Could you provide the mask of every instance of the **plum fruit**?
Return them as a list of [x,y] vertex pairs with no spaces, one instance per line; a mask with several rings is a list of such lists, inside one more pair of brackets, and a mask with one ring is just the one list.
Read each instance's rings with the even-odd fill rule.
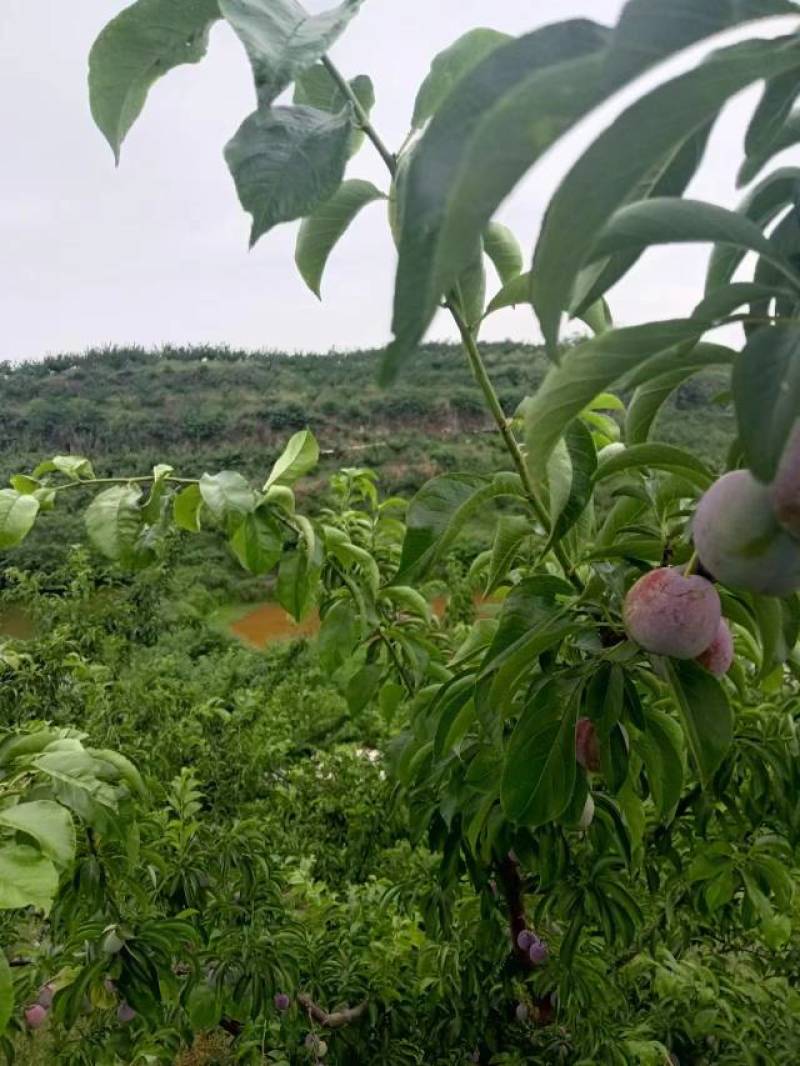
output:
[[623,614],[626,630],[630,638],[646,651],[678,659],[694,659],[709,647],[717,633],[721,616],[721,605],[718,593],[709,581],[696,575],[686,576],[675,568],[660,568],[647,573],[630,589],[625,600]]
[[697,661],[714,675],[720,678],[726,675],[732,666],[734,659],[734,646],[732,633],[726,621],[721,619],[717,633],[712,643],[701,655],[697,657]]
[[764,595],[784,597],[800,588],[800,542],[781,525],[773,509],[770,487],[759,483],[748,470],[737,470],[724,475],[707,491],[698,504],[693,523],[694,542],[703,566],[719,581],[728,586]]

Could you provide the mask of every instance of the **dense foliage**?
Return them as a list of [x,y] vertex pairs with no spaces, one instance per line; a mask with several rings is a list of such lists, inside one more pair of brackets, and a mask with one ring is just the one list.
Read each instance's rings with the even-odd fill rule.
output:
[[[99,582],[79,554],[47,581],[9,570],[6,593],[41,612],[40,640],[2,652],[14,728],[0,745],[0,903],[21,956],[0,963],[1,1020],[54,1041],[46,1053],[74,1062],[170,1061],[220,1029],[237,1061],[323,1062],[791,1063],[798,1047],[798,680],[800,676],[800,398],[796,200],[800,174],[789,167],[765,177],[736,212],[683,197],[722,106],[748,84],[767,82],[745,137],[744,184],[797,138],[798,7],[787,0],[630,0],[613,29],[581,18],[513,38],[477,29],[436,59],[414,105],[411,132],[399,154],[390,152],[369,120],[375,90],[366,75],[347,82],[326,54],[362,5],[356,0],[311,17],[293,0],[137,0],[103,30],[89,57],[92,113],[116,154],[158,76],[203,56],[210,26],[222,18],[245,45],[258,100],[225,152],[255,242],[278,223],[302,218],[296,256],[301,275],[317,293],[329,254],[358,210],[385,199],[399,257],[392,341],[380,359],[384,385],[407,372],[440,305],[453,316],[472,375],[504,447],[502,465],[436,475],[410,499],[381,495],[373,470],[352,464],[333,474],[325,494],[301,491],[321,457],[316,436],[301,428],[252,480],[238,470],[191,471],[167,462],[105,476],[74,451],[36,463],[0,491],[0,548],[16,548],[40,520],[79,500],[88,540],[110,568]],[[157,597],[188,538],[217,541],[255,578],[272,577],[276,601],[298,621],[320,612],[319,639],[254,662]],[[653,64],[722,30],[789,14],[787,36],[729,45],[636,99],[599,135],[565,177],[549,206],[529,273],[514,234],[491,220],[502,199],[560,136]],[[605,296],[652,244],[713,242],[705,294],[690,317],[615,329]],[[544,334],[548,368],[513,413],[503,405],[478,339],[485,316],[515,303],[531,303]],[[722,459],[656,440],[654,421],[674,391],[710,368],[728,380],[736,428]],[[368,140],[388,166],[388,188],[344,176],[350,159]],[[461,567],[453,546],[477,523],[488,542]],[[595,335],[566,349],[560,342],[565,311]],[[740,349],[714,343],[719,325],[743,326]],[[443,575],[452,595],[443,621],[430,602]],[[502,287],[487,303],[487,258]],[[293,84],[293,105],[275,102]],[[491,600],[476,619],[475,597]]]

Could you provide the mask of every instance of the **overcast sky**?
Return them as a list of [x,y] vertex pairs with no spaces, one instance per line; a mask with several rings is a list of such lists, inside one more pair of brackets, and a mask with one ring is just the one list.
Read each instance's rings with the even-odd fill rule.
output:
[[[142,345],[204,343],[295,351],[319,351],[381,345],[388,340],[394,259],[381,204],[368,207],[333,255],[323,285],[321,305],[298,278],[293,261],[295,226],[280,227],[247,253],[248,217],[241,212],[221,149],[254,104],[249,71],[239,43],[224,24],[214,28],[208,57],[199,65],[179,68],[158,84],[124,146],[120,170],[90,117],[85,83],[86,58],[93,39],[108,19],[127,5],[119,0],[3,0],[0,22],[0,125],[4,155],[0,174],[0,359],[28,359],[110,343]],[[515,34],[570,16],[589,16],[603,22],[615,21],[623,0],[369,0],[332,54],[346,74],[370,73],[378,89],[374,121],[390,145],[400,144],[407,130],[415,92],[435,54],[473,26],[487,25]],[[617,321],[625,323],[685,313],[696,303],[705,254],[704,250],[654,251],[617,290],[611,303]],[[569,137],[517,190],[498,215],[515,229],[529,255],[549,194],[592,132],[618,110],[625,97]],[[738,200],[729,175],[740,155],[742,118],[753,99],[752,93],[732,104],[712,141],[707,163],[692,193],[730,206]],[[496,315],[485,332],[491,338],[539,339],[531,313],[519,309]],[[382,166],[367,145],[351,164],[350,174],[386,184]],[[444,317],[434,324],[432,336],[451,336]],[[674,62],[660,69],[656,81],[675,70]],[[326,0],[307,3],[315,12],[330,5]],[[763,32],[776,33],[781,26],[774,22]]]

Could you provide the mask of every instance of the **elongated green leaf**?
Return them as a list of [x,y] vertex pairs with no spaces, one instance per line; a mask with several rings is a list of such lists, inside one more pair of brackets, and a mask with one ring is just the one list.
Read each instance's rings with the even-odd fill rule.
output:
[[407,530],[399,570],[393,582],[403,585],[411,575],[418,578],[432,567],[462,530],[470,518],[484,510],[491,501],[503,496],[522,499],[524,495],[520,479],[517,474],[497,474],[491,481],[478,476],[457,474],[440,476],[429,481],[411,501],[406,518]]
[[707,787],[729,750],[733,741],[733,713],[723,687],[710,673],[693,661],[665,660],[665,667],[680,715],[688,746],[693,756],[702,784]]
[[370,182],[355,179],[344,182],[331,199],[319,205],[313,213],[303,221],[299,231],[295,255],[296,262],[301,275],[313,293],[321,298],[320,287],[322,278],[327,261],[336,244],[362,209],[370,203],[387,197]]
[[[692,134],[672,155],[664,165],[645,175],[633,191],[629,199],[634,202],[654,197],[675,197],[683,194],[702,161],[711,130],[710,124]],[[628,252],[622,252],[584,267],[576,280],[574,295],[569,310],[571,317],[584,317],[585,310],[600,300],[639,260],[641,253],[635,250]]]
[[779,136],[798,96],[797,78],[791,73],[777,76],[767,82],[761,99],[752,117],[747,129],[745,139],[745,153],[748,158],[759,157],[765,153]]
[[503,582],[523,540],[533,534],[533,527],[530,519],[521,517],[504,515],[499,518],[493,545],[487,581],[486,594],[489,595]]
[[776,289],[768,285],[751,282],[734,282],[713,290],[698,304],[693,313],[693,317],[706,322],[710,325],[722,320],[744,305],[764,301],[768,304],[774,298],[797,299],[796,295],[787,288]]
[[252,246],[261,236],[280,223],[305,217],[333,195],[341,183],[348,157],[352,118],[349,108],[334,115],[303,106],[271,108],[254,112],[243,123],[225,149],[225,156],[235,182],[241,205],[253,218],[250,242]]
[[230,541],[230,546],[242,566],[253,574],[262,575],[270,572],[279,563],[283,549],[283,534],[277,522],[265,510],[257,510],[253,513],[246,515],[235,531]]
[[734,351],[723,346],[699,343],[692,352],[693,362],[681,365],[676,369],[657,376],[637,388],[627,409],[625,421],[625,439],[629,446],[645,443],[658,413],[671,394],[691,376],[709,367],[732,365],[735,358]]
[[[531,303],[531,295],[535,282],[530,272],[526,272],[510,279],[488,304],[485,317],[501,309]],[[606,301],[602,299],[574,315],[581,320],[596,334],[604,332],[613,325]]]
[[503,810],[512,821],[532,826],[543,825],[559,817],[569,804],[576,782],[575,731],[578,709],[578,698],[583,682],[580,678],[566,679],[562,677],[545,683],[524,710],[510,740],[503,769],[500,788]]
[[[794,203],[800,188],[800,168],[786,167],[775,171],[753,188],[737,209],[738,213],[763,230],[784,210]],[[716,246],[713,250],[706,276],[706,293],[710,294],[730,282],[746,254],[746,249],[726,243]]]
[[466,33],[433,60],[430,71],[422,84],[416,98],[412,123],[412,129],[421,129],[437,110],[459,80],[496,48],[510,40],[509,35],[487,28],[477,28]]
[[33,495],[21,493],[13,489],[2,489],[0,493],[0,550],[14,547],[24,539],[34,524],[39,510],[39,502]]
[[343,600],[335,603],[325,615],[320,627],[317,644],[320,661],[327,674],[332,675],[353,653],[359,634],[358,617],[351,603]]
[[118,560],[126,558],[133,549],[142,527],[142,517],[139,505],[141,498],[141,490],[132,485],[119,485],[101,492],[90,504],[85,514],[85,524],[88,535],[94,546],[109,559]]
[[108,141],[118,162],[122,141],[143,109],[150,87],[162,76],[178,65],[199,62],[206,53],[210,26],[221,17],[217,0],[138,0],[113,19],[103,30],[92,47],[89,59],[89,84],[91,109],[94,120]]
[[632,445],[619,453],[601,460],[598,466],[595,480],[598,482],[627,470],[643,468],[649,468],[679,473],[702,488],[707,488],[714,479],[714,475],[704,462],[685,450],[674,446],[661,443],[644,443]]
[[[537,279],[533,300],[548,347],[554,353],[558,339],[563,309],[571,305],[575,283],[610,215],[624,205],[646,175],[663,163],[688,137],[714,119],[729,98],[755,80],[800,66],[800,45],[792,39],[782,43],[753,40],[719,51],[695,69],[659,86],[626,110],[588,149],[565,178],[550,205],[534,256],[534,273]],[[635,142],[636,153],[629,151]]]
[[302,73],[317,63],[338,38],[361,7],[363,0],[348,0],[329,10],[312,16],[295,0],[218,0],[221,12],[241,39],[252,65],[259,105],[267,106]]
[[[396,339],[387,351],[382,372],[388,381],[424,335],[442,296],[448,293],[470,261],[476,245],[499,205],[526,171],[567,128],[590,108],[598,85],[601,49],[609,37],[604,29],[583,19],[544,28],[494,50],[460,80],[459,91],[449,96],[435,114],[411,158],[405,178],[393,329]],[[554,116],[543,122],[542,115]]]
[[706,202],[677,198],[653,198],[623,207],[614,214],[601,233],[589,259],[593,260],[616,254],[634,251],[661,244],[695,242],[720,242],[762,255],[783,274],[800,285],[800,277],[781,256],[759,228],[742,215]]
[[646,53],[651,61],[668,56],[700,41],[746,22],[768,17],[797,13],[797,6],[789,0],[671,0],[667,5],[660,0],[628,0],[619,18],[609,55],[609,75],[619,81],[642,69],[642,52]]
[[4,952],[0,950],[0,1037],[4,1033],[14,1010],[14,992],[12,972]]
[[499,222],[492,222],[486,229],[484,236],[484,250],[493,263],[502,284],[506,285],[523,272],[523,258],[521,249],[515,236],[509,228]]
[[570,350],[564,357],[560,366],[551,368],[538,391],[524,406],[529,467],[537,480],[543,480],[550,455],[567,426],[594,398],[636,367],[666,352],[671,353],[683,344],[693,345],[703,328],[691,320],[674,320],[609,331]]
[[75,855],[75,831],[73,822],[67,810],[59,804],[49,800],[31,800],[0,810],[0,826],[23,832],[35,840],[43,854],[53,861],[55,865],[63,868],[70,865]]
[[275,463],[264,486],[265,491],[276,485],[291,485],[315,468],[319,460],[319,446],[312,432],[306,429],[300,431],[292,436],[282,454]]
[[[578,521],[585,510],[592,496],[594,475],[597,469],[598,459],[591,432],[580,419],[574,419],[567,428],[563,443],[563,462],[554,467],[558,449],[554,452],[548,467],[548,480],[550,495],[551,534],[548,543],[548,547],[565,536]],[[558,491],[554,480],[559,469],[564,477],[563,491]]]
[[58,887],[58,875],[54,864],[38,848],[23,844],[14,844],[0,847],[0,910],[24,908],[30,906],[47,913],[51,906]]
[[204,474],[199,483],[199,490],[204,503],[215,518],[220,521],[232,515],[245,515],[252,512],[256,505],[256,494],[242,475],[232,471],[222,471],[215,475]]
[[767,163],[776,155],[783,151],[796,145],[800,140],[800,109],[789,115],[775,139],[759,153],[755,153],[744,161],[737,176],[737,184],[740,188],[755,179]]
[[774,326],[761,328],[751,336],[734,365],[733,387],[740,436],[748,465],[757,477],[767,482],[773,479],[789,436],[800,413],[800,324],[781,322]]

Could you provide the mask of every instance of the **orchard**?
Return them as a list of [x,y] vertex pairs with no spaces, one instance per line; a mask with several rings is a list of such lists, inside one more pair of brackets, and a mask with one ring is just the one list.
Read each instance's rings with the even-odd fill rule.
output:
[[[60,718],[55,684],[36,721],[20,720],[0,742],[0,897],[8,950],[0,959],[0,1032],[9,1062],[47,1033],[53,1062],[175,1063],[201,1036],[225,1039],[225,1063],[347,1063],[794,1064],[800,1047],[800,742],[800,235],[797,224],[800,169],[772,161],[800,141],[800,8],[789,0],[629,0],[613,27],[582,18],[554,23],[517,38],[477,27],[436,58],[410,109],[410,134],[396,151],[370,120],[375,91],[368,74],[338,70],[327,54],[361,9],[357,0],[309,16],[295,0],[137,0],[101,31],[88,59],[91,114],[116,156],[161,76],[204,57],[210,28],[221,19],[239,39],[252,70],[257,102],[224,150],[254,244],[280,224],[300,220],[295,265],[316,295],[330,256],[362,209],[390,228],[398,253],[392,336],[375,371],[387,389],[413,370],[434,315],[446,308],[505,453],[493,476],[448,471],[425,483],[409,502],[382,497],[367,473],[347,468],[333,482],[334,506],[313,507],[301,488],[320,460],[313,427],[296,432],[257,485],[232,468],[193,477],[166,464],[96,476],[97,456],[57,455],[15,475],[0,495],[2,564],[39,522],[57,529],[66,499],[81,500],[87,543],[114,568],[145,576],[170,564],[190,537],[220,541],[248,574],[273,580],[276,600],[299,622],[319,610],[318,667],[342,695],[354,723],[370,708],[384,717],[379,779],[407,817],[408,877],[372,895],[355,918],[320,921],[323,891],[315,885],[289,915],[299,882],[273,869],[274,842],[245,819],[192,859],[203,796],[190,769],[170,783],[145,780],[138,756]],[[615,327],[610,297],[651,246],[694,242],[711,246],[705,286],[690,317]],[[724,370],[738,426],[723,469],[653,435],[658,414],[675,391],[710,368]],[[504,409],[480,345],[484,320],[511,305],[528,305],[548,351],[549,371],[516,411]],[[508,195],[580,121],[627,88],[632,98],[563,175],[538,233],[514,234],[494,217]],[[742,205],[735,211],[685,196],[725,104],[754,84],[761,94],[743,132]],[[438,618],[428,594],[476,519],[492,524],[486,544],[469,559],[464,581],[491,609],[468,623]],[[702,41],[713,45],[702,60],[646,90],[638,77]],[[372,151],[386,164],[382,188],[357,177],[359,153]],[[407,911],[378,927],[383,908],[409,891]],[[356,961],[334,964],[349,937],[361,944]],[[162,812],[152,809],[154,789],[170,787]],[[735,44],[711,39],[739,28]]]

